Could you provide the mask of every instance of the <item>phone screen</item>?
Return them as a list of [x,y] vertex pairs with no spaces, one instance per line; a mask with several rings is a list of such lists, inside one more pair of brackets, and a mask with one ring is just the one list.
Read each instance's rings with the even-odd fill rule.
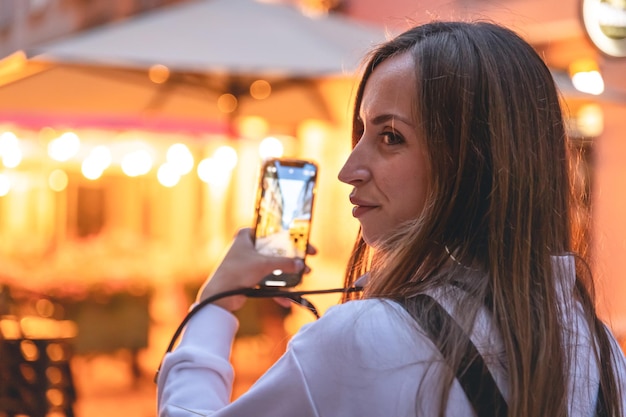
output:
[[[315,163],[310,161],[278,159],[269,159],[263,165],[260,177],[254,233],[255,246],[258,251],[267,255],[300,258],[304,260],[309,239],[311,225],[313,202],[315,194],[317,174],[317,167]],[[295,286],[301,281],[301,274],[286,274],[281,271],[276,271],[271,275],[265,278],[261,285],[272,286]]]

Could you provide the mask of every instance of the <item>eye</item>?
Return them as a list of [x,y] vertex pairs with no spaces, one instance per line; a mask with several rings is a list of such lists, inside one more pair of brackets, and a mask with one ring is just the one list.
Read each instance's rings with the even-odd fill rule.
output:
[[382,132],[381,135],[383,138],[383,143],[387,145],[396,145],[401,144],[405,142],[403,136],[396,132],[392,131]]

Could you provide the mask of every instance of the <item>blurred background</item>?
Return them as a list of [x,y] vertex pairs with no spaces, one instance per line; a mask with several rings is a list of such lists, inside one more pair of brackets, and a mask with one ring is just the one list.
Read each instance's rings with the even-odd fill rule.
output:
[[[260,158],[280,155],[317,160],[320,170],[311,239],[320,253],[308,260],[312,270],[301,285],[304,290],[341,287],[344,268],[358,227],[347,197],[350,190],[335,178],[350,150],[350,110],[360,59],[370,47],[413,24],[435,19],[489,19],[516,29],[545,58],[562,93],[571,141],[584,152],[577,170],[593,220],[590,230],[599,312],[622,341],[626,340],[626,256],[626,23],[626,2],[622,0],[302,0],[280,1],[219,0],[0,0],[0,342],[0,415],[97,417],[117,412],[147,417],[156,415],[153,376],[168,343],[204,278],[211,272],[239,228],[251,226]],[[240,314],[241,326],[233,351],[236,398],[283,352],[289,336],[315,317],[300,308],[283,309],[269,301],[253,300]],[[336,294],[310,297],[321,313],[340,299]],[[20,410],[23,398],[36,405]]]

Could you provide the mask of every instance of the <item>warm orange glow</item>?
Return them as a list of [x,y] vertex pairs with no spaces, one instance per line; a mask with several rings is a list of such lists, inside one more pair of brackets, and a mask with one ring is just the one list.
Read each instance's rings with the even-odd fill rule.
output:
[[55,385],[60,384],[63,380],[63,375],[61,371],[58,367],[52,366],[51,366],[46,369],[46,376],[50,383]]
[[25,363],[21,363],[20,366],[20,372],[26,381],[30,382],[32,384],[37,382],[37,376],[35,371],[31,365]]
[[22,333],[18,322],[13,318],[4,318],[0,320],[0,331],[6,339],[15,339],[21,337]]
[[5,174],[0,174],[0,196],[4,196],[8,194],[11,189],[12,186],[10,178]]
[[597,63],[594,59],[588,58],[582,58],[574,61],[569,64],[569,71],[570,77],[579,72],[600,71]]
[[158,64],[150,67],[148,71],[148,75],[151,81],[157,84],[161,84],[165,82],[169,79],[170,73],[169,68],[164,65]]
[[56,192],[60,192],[66,189],[69,181],[68,176],[64,170],[60,169],[55,169],[49,174],[48,179],[48,184],[51,190]]
[[222,95],[218,98],[217,105],[219,110],[224,113],[231,113],[236,110],[238,105],[238,100],[233,94],[227,93]]
[[260,100],[268,98],[271,94],[272,89],[270,83],[264,80],[257,80],[252,83],[250,87],[250,95],[255,99]]
[[325,140],[328,134],[327,131],[328,130],[327,125],[325,122],[317,120],[306,120],[298,125],[298,136],[305,140],[318,142],[321,143]]
[[260,138],[266,135],[269,129],[269,125],[266,119],[259,116],[250,116],[248,117],[244,117],[240,119],[237,125],[237,129],[239,134],[244,137],[251,138]]
[[20,349],[24,358],[29,361],[36,361],[39,357],[39,352],[37,347],[33,341],[29,340],[23,340],[20,344]]
[[35,306],[37,313],[41,316],[47,318],[51,318],[54,313],[54,305],[50,300],[43,298],[41,298],[36,301]]
[[8,56],[0,60],[0,85],[5,84],[3,78],[12,76],[22,71],[25,66],[27,62],[27,57],[24,51],[19,50]]
[[597,137],[604,131],[604,117],[602,109],[600,105],[593,103],[592,103],[581,106],[576,113],[576,119],[577,127],[581,134],[586,137]]
[[[20,325],[24,334],[30,337],[57,339],[67,339],[76,337],[77,331],[77,325],[74,321],[68,320],[57,320],[52,318],[48,318],[33,316],[26,316],[20,320]],[[65,358],[66,353],[60,344],[54,344],[46,353],[54,360],[60,360]]]
[[65,359],[65,353],[63,347],[58,343],[50,343],[46,348],[46,353],[50,360],[54,362],[58,362],[64,359]]
[[54,388],[46,390],[46,396],[49,402],[54,406],[58,407],[64,404],[64,400],[65,402],[63,393],[60,389]]
[[38,135],[39,140],[45,143],[49,142],[55,139],[58,135],[57,131],[53,128],[48,126],[44,127],[39,130]]

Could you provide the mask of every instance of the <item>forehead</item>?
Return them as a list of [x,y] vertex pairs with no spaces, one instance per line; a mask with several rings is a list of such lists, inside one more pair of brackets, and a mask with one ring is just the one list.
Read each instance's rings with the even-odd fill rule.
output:
[[377,113],[383,111],[391,113],[400,112],[402,115],[409,116],[417,98],[416,89],[416,82],[415,67],[413,59],[409,53],[403,53],[403,54],[389,58],[377,66],[370,75],[365,86],[361,103],[361,111],[364,116],[375,116],[370,112]]
[[414,79],[415,64],[413,58],[410,53],[404,51],[403,53],[390,57],[379,64],[373,71],[372,75],[382,76],[386,75],[391,76],[397,76],[401,77],[406,76],[410,76]]

